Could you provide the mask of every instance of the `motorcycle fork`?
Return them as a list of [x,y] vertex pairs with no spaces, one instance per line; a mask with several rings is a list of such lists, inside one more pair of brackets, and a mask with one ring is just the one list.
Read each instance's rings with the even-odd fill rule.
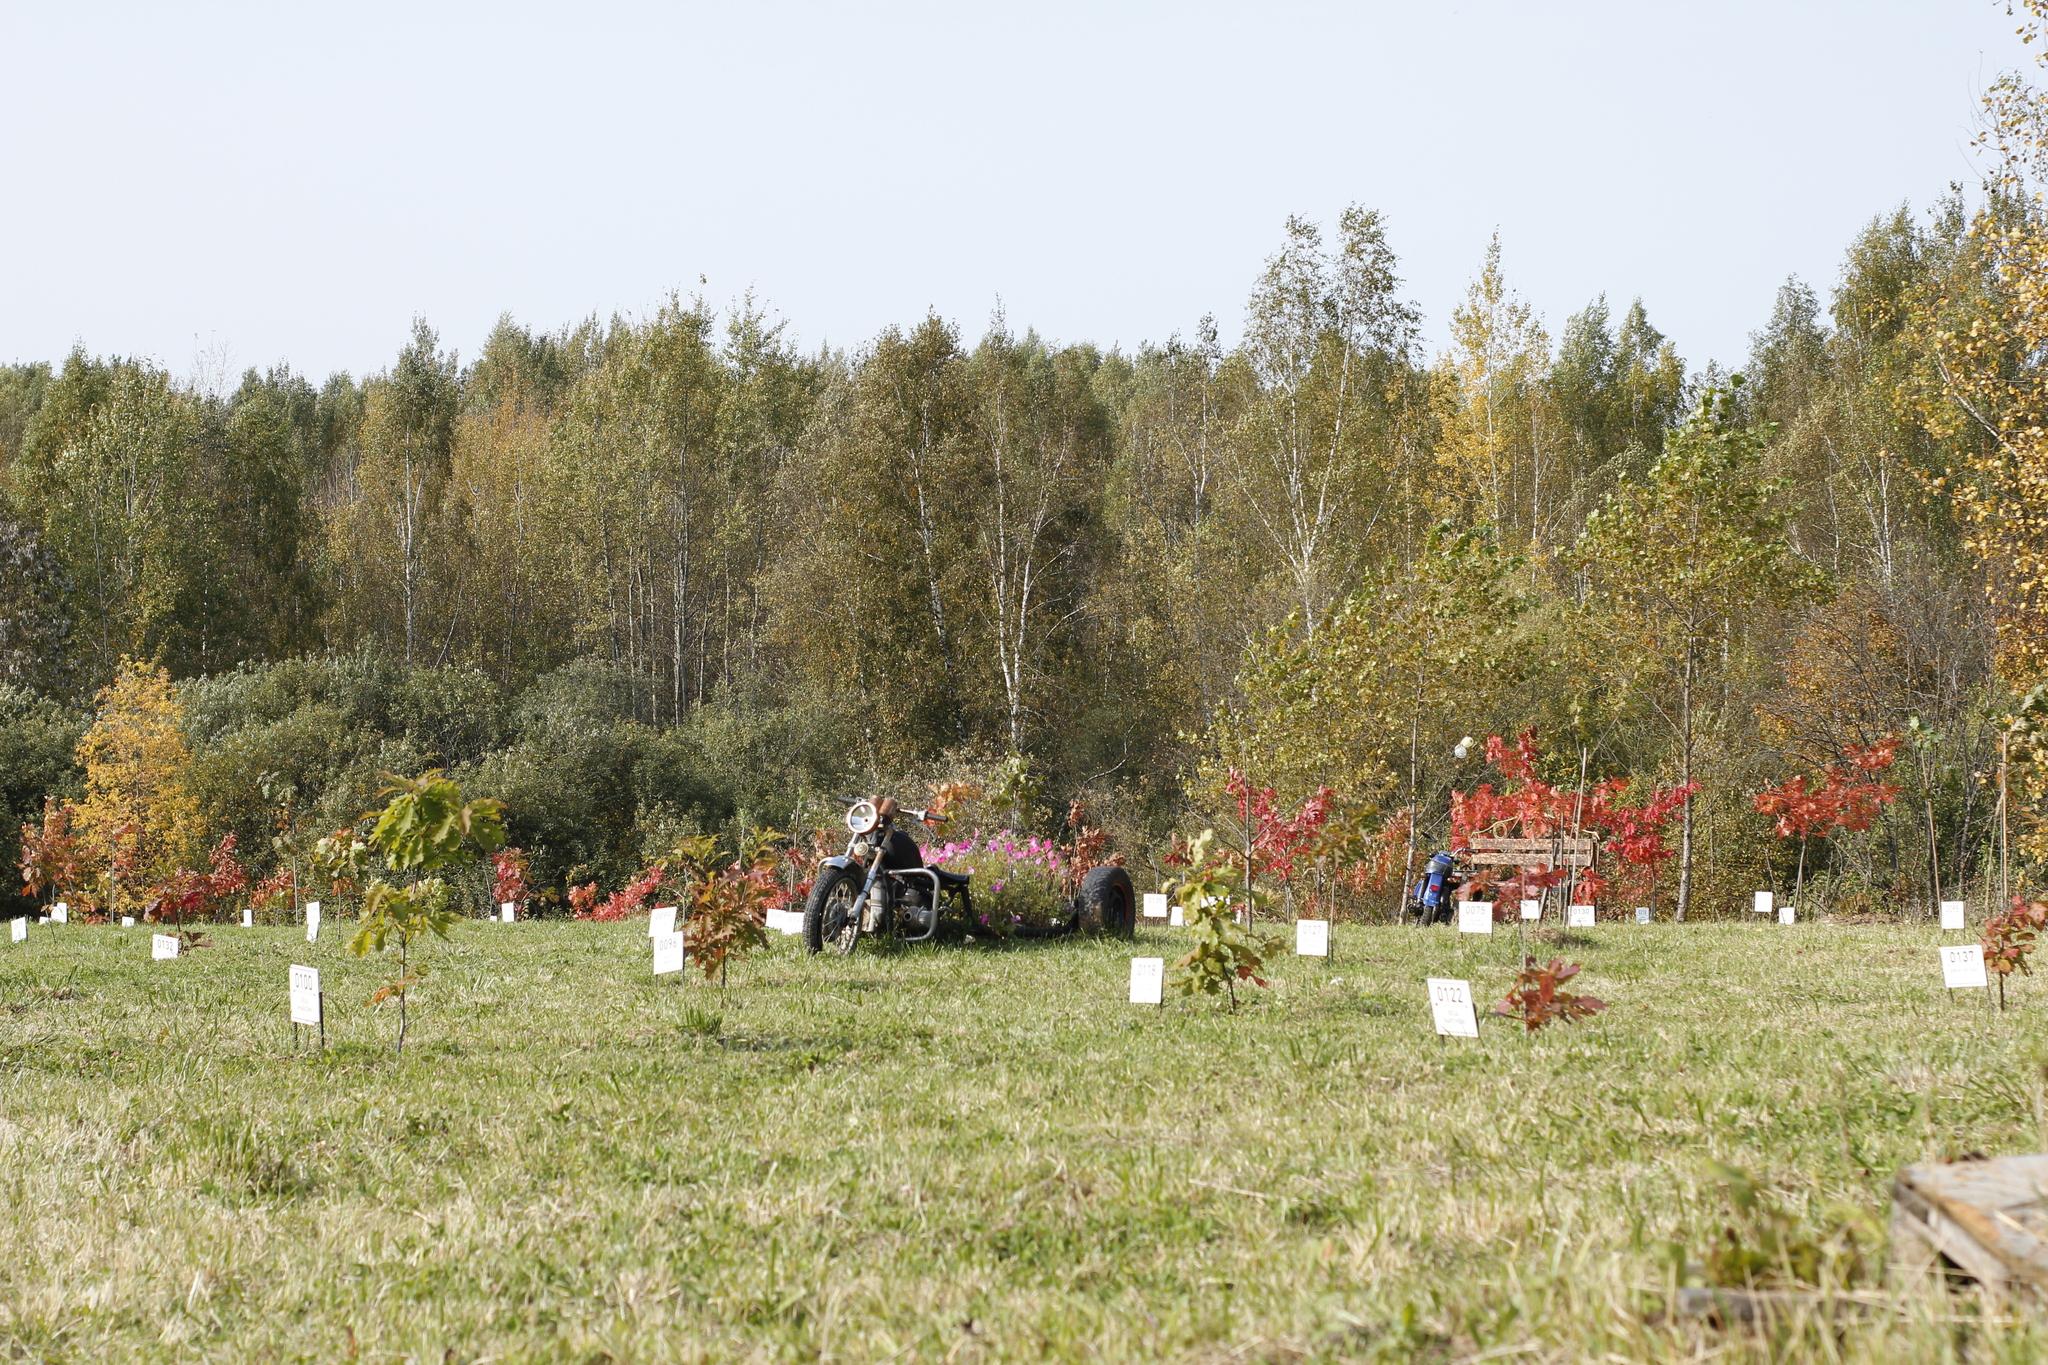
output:
[[879,915],[875,924],[872,928],[866,922],[866,908],[875,894],[880,877],[883,857],[883,845],[878,844],[867,871],[867,876],[862,890],[849,913],[863,932],[874,932],[882,927]]

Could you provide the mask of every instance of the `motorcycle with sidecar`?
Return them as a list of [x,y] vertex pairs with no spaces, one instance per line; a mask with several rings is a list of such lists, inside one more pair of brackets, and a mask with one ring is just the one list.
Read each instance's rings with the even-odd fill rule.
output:
[[[947,818],[934,811],[906,808],[890,796],[843,799],[850,838],[845,853],[821,860],[803,911],[802,941],[806,951],[815,955],[829,946],[842,955],[851,953],[863,933],[911,944],[935,939],[948,908],[969,926],[975,925],[970,874],[927,865],[917,841],[897,823],[904,817],[936,829]],[[1136,899],[1129,874],[1119,866],[1091,868],[1060,915],[1048,927],[1016,926],[1012,932],[1030,938],[1082,933],[1128,937],[1135,929]]]

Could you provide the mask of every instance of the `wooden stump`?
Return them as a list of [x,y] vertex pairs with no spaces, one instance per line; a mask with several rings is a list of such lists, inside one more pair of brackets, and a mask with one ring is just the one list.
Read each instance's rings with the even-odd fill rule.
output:
[[1894,1280],[1903,1285],[1953,1267],[1977,1281],[1989,1306],[2002,1308],[2015,1300],[2048,1303],[2048,1154],[1912,1166],[1901,1170],[1894,1181],[1889,1264]]

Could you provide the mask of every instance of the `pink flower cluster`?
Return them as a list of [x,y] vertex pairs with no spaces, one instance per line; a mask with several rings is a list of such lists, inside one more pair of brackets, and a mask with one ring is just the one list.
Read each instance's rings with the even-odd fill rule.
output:
[[953,860],[967,860],[983,854],[999,855],[1013,863],[1035,864],[1053,872],[1059,872],[1062,866],[1058,848],[1051,840],[1033,836],[1019,839],[1006,829],[982,839],[971,838],[946,842],[935,851],[926,851],[926,861],[930,866]]

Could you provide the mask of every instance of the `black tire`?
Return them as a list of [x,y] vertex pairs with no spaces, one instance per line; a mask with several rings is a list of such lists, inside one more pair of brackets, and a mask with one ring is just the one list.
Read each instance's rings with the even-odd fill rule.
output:
[[1136,898],[1131,880],[1126,870],[1115,866],[1102,866],[1093,869],[1083,877],[1076,900],[1076,914],[1079,928],[1085,933],[1127,938],[1134,933],[1136,916]]
[[859,930],[858,921],[849,915],[865,881],[865,870],[857,867],[847,868],[829,866],[820,868],[805,905],[802,938],[805,951],[814,955],[829,945],[842,955],[849,954],[857,942]]

